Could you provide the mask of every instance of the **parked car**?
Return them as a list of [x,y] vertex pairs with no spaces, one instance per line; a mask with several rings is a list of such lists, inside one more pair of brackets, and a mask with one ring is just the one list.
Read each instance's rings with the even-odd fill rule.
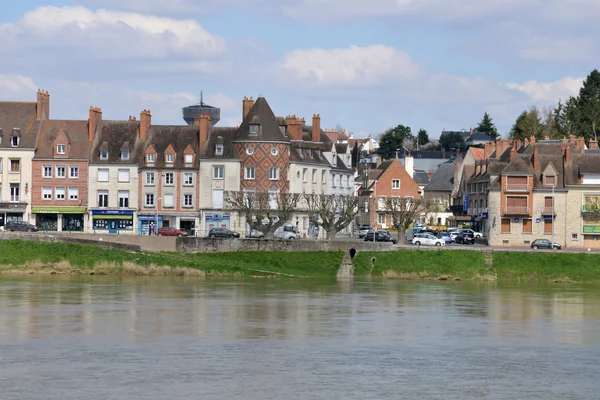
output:
[[372,227],[367,225],[364,225],[359,227],[359,233],[358,237],[362,239],[363,238],[370,232],[372,231]]
[[452,241],[455,242],[456,240],[457,235],[460,233],[458,230],[454,230],[449,233],[449,234]]
[[158,228],[157,235],[160,236],[175,236],[179,237],[188,236],[188,233],[184,231],[177,229],[173,227],[164,227],[159,229]]
[[264,234],[261,232],[257,230],[253,229],[251,229],[249,234],[246,236],[249,238],[253,238],[264,239]]
[[416,233],[412,240],[413,244],[418,246],[422,245],[441,246],[445,246],[446,242],[442,239],[438,238],[433,235],[429,233]]
[[4,226],[5,230],[10,232],[15,231],[36,232],[40,231],[38,227],[29,223],[22,221],[9,221]]
[[475,238],[473,234],[471,232],[463,231],[464,232],[459,232],[456,236],[454,241],[459,244],[469,244],[474,245],[475,243]]
[[214,228],[210,230],[208,235],[210,238],[214,238],[218,237],[223,238],[239,238],[240,234],[236,232],[234,232],[226,228]]
[[447,231],[443,231],[439,233],[438,232],[437,238],[444,240],[445,243],[448,244],[452,243],[452,240],[449,233]]
[[458,231],[463,232],[467,232],[471,233],[474,237],[475,238],[481,238],[483,237],[482,233],[478,232],[473,231],[475,230],[469,229],[461,229]]
[[284,225],[278,228],[274,233],[274,237],[278,239],[291,240],[296,240],[300,239],[300,235],[297,231],[296,227],[292,224],[288,222]]
[[373,241],[380,242],[391,242],[396,245],[397,241],[397,240],[390,235],[384,231],[372,231],[368,233],[367,233],[364,239],[365,242]]
[[557,243],[551,243],[551,241],[547,239],[537,239],[532,242],[530,247],[533,249],[552,249],[559,250],[561,249],[561,245]]

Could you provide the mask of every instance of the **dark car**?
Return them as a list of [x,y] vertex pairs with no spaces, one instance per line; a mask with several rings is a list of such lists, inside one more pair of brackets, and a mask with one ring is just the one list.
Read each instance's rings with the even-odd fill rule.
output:
[[397,241],[397,240],[387,233],[381,232],[380,231],[374,232],[372,231],[367,233],[364,239],[365,242],[371,241],[372,243],[374,240],[374,234],[375,236],[375,241],[380,242],[391,242],[396,245]]
[[188,233],[184,231],[176,229],[177,228],[171,227],[166,227],[158,229],[157,234],[159,236],[175,236],[179,237],[188,236]]
[[225,228],[214,228],[209,231],[208,237],[213,238],[219,237],[224,238],[239,238],[240,234],[236,232],[230,231],[229,229]]
[[469,232],[459,232],[456,236],[456,237],[454,241],[459,244],[469,244],[474,245],[475,243],[475,239],[473,234]]
[[559,250],[561,249],[561,245],[557,243],[552,243],[550,240],[546,239],[537,239],[532,242],[530,247],[533,249],[552,249]]
[[361,225],[358,229],[359,232],[358,237],[360,238],[364,238],[367,234],[367,233],[372,231],[372,227],[368,225]]
[[34,232],[38,232],[39,228],[36,226],[29,223],[27,223],[23,221],[10,221],[5,224],[5,231],[17,231]]

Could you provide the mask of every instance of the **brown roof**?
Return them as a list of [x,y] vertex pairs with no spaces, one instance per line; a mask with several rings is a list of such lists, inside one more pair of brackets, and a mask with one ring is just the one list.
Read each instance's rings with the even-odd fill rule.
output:
[[12,148],[10,138],[14,128],[17,128],[20,133],[20,137],[19,148],[35,148],[40,121],[38,120],[36,111],[37,103],[33,102],[0,102],[0,132],[3,137],[0,143],[0,148]]
[[[233,142],[236,137],[238,128],[236,127],[213,127],[209,130],[209,134],[206,147],[202,149],[200,158],[236,159],[239,159],[239,156],[235,150]],[[215,146],[217,142],[221,142],[221,138],[224,146],[223,151],[223,155],[219,156],[215,155]]]
[[471,150],[473,155],[476,160],[480,160],[484,158],[484,149],[473,147],[471,147],[470,150]]
[[[281,131],[277,118],[264,97],[257,98],[257,99],[237,130],[236,140],[248,140],[264,142],[265,141],[282,141],[287,142],[291,141]],[[256,123],[260,124],[259,134],[258,137],[253,136],[249,136],[249,125],[252,123]]]
[[[148,132],[148,140],[139,161],[140,165],[145,165],[144,155],[147,146],[152,145],[157,154],[153,168],[160,168],[165,167],[165,156],[166,150],[170,145],[175,152],[174,159],[173,168],[184,168],[184,152],[189,145],[197,156],[199,152],[199,126],[177,125],[150,125]],[[198,157],[194,157],[194,162],[193,167],[197,168],[199,164]]]
[[69,146],[68,154],[68,158],[73,158],[88,159],[91,145],[88,139],[88,120],[43,120],[41,125],[36,148],[35,158],[54,158],[54,141],[61,130],[67,138]]
[[[122,164],[138,164],[141,157],[144,151],[145,144],[140,141],[139,136],[139,121],[119,121],[103,120],[98,122],[95,133],[94,140],[91,147],[90,163],[109,164],[115,163]],[[121,160],[121,149],[127,141],[130,146],[130,160]],[[99,151],[104,145],[108,151],[108,160],[100,160],[99,155]]]

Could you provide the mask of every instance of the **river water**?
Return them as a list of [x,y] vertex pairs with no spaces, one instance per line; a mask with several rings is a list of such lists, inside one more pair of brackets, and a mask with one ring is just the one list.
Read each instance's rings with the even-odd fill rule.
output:
[[238,281],[181,278],[59,277],[0,277],[0,399],[442,399],[600,399],[600,285],[529,285],[486,283],[388,282],[348,282],[300,280],[260,280]]

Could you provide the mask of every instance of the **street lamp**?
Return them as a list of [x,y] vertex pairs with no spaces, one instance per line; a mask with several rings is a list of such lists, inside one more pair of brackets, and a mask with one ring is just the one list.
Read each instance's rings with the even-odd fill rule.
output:
[[553,185],[552,188],[552,212],[551,216],[552,220],[552,233],[551,246],[553,251],[555,250],[554,243],[554,230],[555,210],[555,185]]
[[374,226],[375,228],[373,234],[373,242],[377,241],[376,240],[376,236],[378,219],[378,209],[379,204],[377,196],[376,187],[377,189],[377,180],[375,180],[374,190],[375,204],[375,212],[374,214],[375,218],[375,222]]

